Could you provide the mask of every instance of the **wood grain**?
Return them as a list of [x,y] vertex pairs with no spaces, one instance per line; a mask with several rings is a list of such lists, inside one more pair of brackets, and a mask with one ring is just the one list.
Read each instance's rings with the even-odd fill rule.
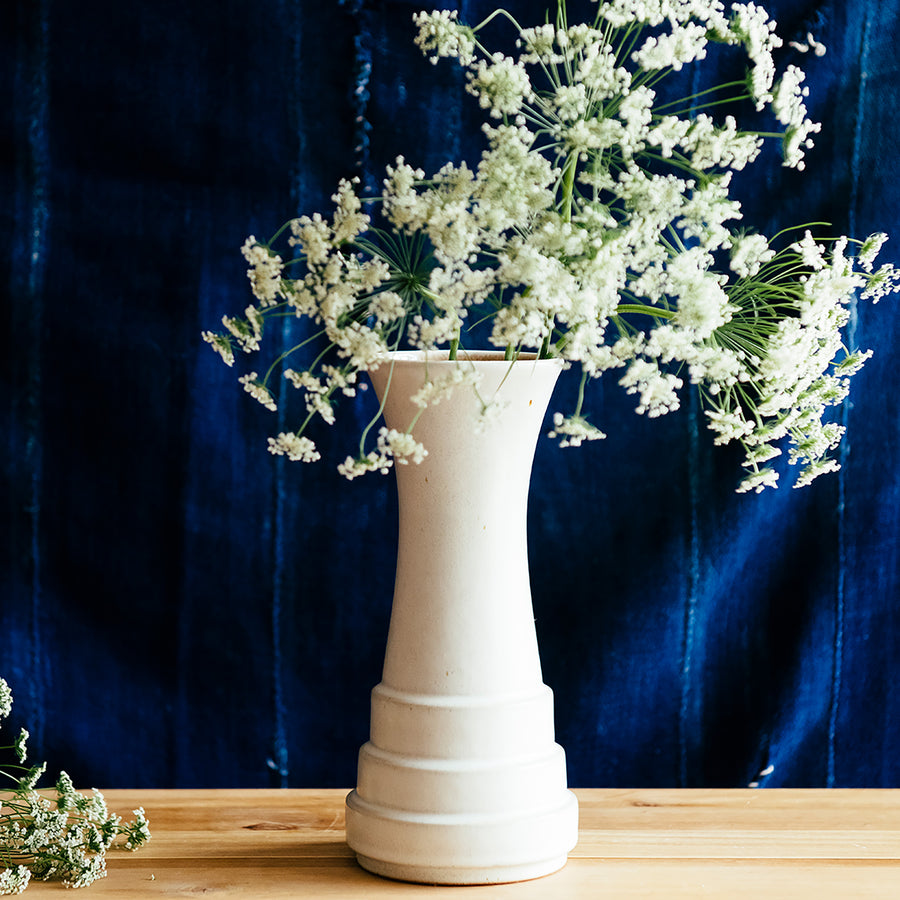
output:
[[[150,820],[153,840],[137,853],[114,851],[108,857],[109,877],[86,889],[85,895],[136,900],[153,897],[266,898],[348,898],[427,897],[473,900],[661,897],[670,900],[703,897],[770,899],[777,898],[900,898],[900,792],[881,790],[577,790],[581,808],[580,840],[565,869],[544,879],[512,885],[460,888],[411,885],[384,880],[360,870],[344,841],[343,790],[285,790],[105,791],[110,808],[124,814],[142,804]],[[56,884],[33,884],[25,896],[48,896],[64,890]]]

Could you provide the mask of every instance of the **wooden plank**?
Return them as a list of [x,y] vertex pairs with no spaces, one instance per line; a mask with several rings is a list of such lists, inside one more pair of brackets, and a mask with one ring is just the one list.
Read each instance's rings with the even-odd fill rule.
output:
[[[892,898],[900,897],[900,791],[581,790],[581,839],[565,870],[547,878],[521,884],[466,888],[466,899],[568,900],[574,898],[658,896],[670,900],[701,897],[772,898]],[[105,791],[110,807],[124,815],[140,804],[147,810],[154,839],[137,853],[111,852],[108,857],[109,877],[89,888],[90,894],[133,900],[154,897],[330,898],[461,897],[460,889],[408,885],[377,878],[359,868],[344,841],[343,790]],[[60,891],[59,885],[36,884],[29,888],[30,897]]]
[[[87,889],[92,896],[139,900],[156,897],[252,898],[256,900],[276,900],[280,898],[432,898],[438,900],[478,900],[590,900],[600,897],[618,898],[658,897],[664,900],[695,900],[706,896],[728,900],[796,900],[813,896],[817,900],[871,898],[897,900],[900,871],[896,866],[876,863],[835,864],[826,862],[792,861],[765,862],[724,860],[571,860],[561,872],[535,881],[487,887],[457,888],[402,884],[369,875],[349,859],[333,866],[296,866],[284,859],[264,865],[251,861],[218,862],[200,865],[182,861],[180,865],[137,865],[124,869],[111,867],[110,876]],[[28,890],[38,896],[61,892],[60,886],[38,884]]]
[[689,858],[715,858],[900,859],[900,793],[892,791],[818,790],[639,790],[631,791],[580,791],[580,839],[574,855],[586,857]]

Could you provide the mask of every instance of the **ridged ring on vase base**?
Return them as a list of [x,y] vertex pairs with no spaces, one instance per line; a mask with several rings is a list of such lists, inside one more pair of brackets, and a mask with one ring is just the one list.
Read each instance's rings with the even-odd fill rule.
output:
[[578,810],[576,797],[566,789],[555,807],[524,811],[515,815],[412,813],[368,803],[354,791],[348,795],[346,803],[347,840],[362,867],[376,874],[399,880],[421,883],[455,885],[494,884],[529,880],[552,874],[563,867],[577,840]]
[[376,860],[357,854],[357,860],[362,867],[373,874],[400,881],[429,885],[451,885],[455,886],[488,885],[527,881],[551,875],[564,867],[567,861],[567,855],[537,863],[532,862],[516,867],[482,869],[474,868],[470,869],[449,867],[415,866],[390,863]]
[[474,817],[503,814],[509,817],[529,814],[531,810],[553,808],[559,804],[566,791],[565,753],[555,742],[529,754],[503,758],[459,760],[417,758],[386,752],[369,742],[360,750],[357,795],[371,805],[399,810],[412,815],[427,815],[439,810],[444,814]]
[[413,757],[469,760],[475,758],[501,760],[528,752],[540,752],[544,744],[553,740],[554,728],[553,693],[546,685],[540,683],[514,693],[486,693],[479,696],[427,695],[396,691],[380,683],[371,691],[371,741],[381,750]]

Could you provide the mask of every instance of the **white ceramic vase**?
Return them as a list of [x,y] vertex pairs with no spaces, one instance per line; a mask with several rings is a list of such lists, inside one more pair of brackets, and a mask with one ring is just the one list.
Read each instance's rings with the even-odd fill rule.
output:
[[[395,589],[382,681],[372,692],[370,740],[360,749],[357,787],[346,799],[347,842],[365,869],[396,879],[439,884],[488,884],[537,878],[562,868],[577,839],[577,800],[567,788],[564,750],[555,742],[552,691],[543,683],[531,601],[526,534],[527,497],[535,445],[560,366],[552,360],[521,359],[512,365],[499,354],[479,352],[454,363],[441,354],[398,353],[371,375],[377,392],[384,401],[387,426],[405,430],[419,409],[408,399],[429,378],[438,382],[459,366],[479,370],[477,393],[464,384],[420,415],[413,432],[429,451],[422,464],[398,465],[399,543]],[[499,402],[502,411],[483,431],[476,428],[482,400]]]

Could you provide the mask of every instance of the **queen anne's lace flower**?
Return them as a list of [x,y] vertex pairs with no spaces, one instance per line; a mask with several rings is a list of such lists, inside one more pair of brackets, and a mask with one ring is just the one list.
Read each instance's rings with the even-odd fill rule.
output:
[[630,394],[639,394],[639,402],[636,411],[641,414],[647,414],[651,419],[678,409],[680,404],[676,391],[682,387],[682,380],[671,373],[663,373],[653,360],[635,359],[628,367],[626,374],[618,381]]
[[481,59],[470,73],[467,90],[478,98],[481,107],[489,111],[492,116],[498,118],[517,113],[531,96],[530,81],[526,70],[523,65],[497,52],[489,61]]
[[775,32],[776,23],[769,18],[765,9],[753,2],[733,4],[728,33],[744,45],[752,64],[750,79],[751,91],[759,111],[772,100],[771,90],[776,72],[772,55],[773,51],[782,45],[782,40]]
[[250,281],[253,293],[263,306],[272,306],[276,304],[281,293],[281,283],[283,268],[283,260],[279,255],[272,253],[265,247],[257,242],[254,236],[250,236],[242,247],[242,253],[250,266],[247,274]]
[[231,342],[227,335],[220,334],[208,331],[204,331],[201,335],[204,341],[210,344],[228,366],[233,366],[234,362],[234,354]]
[[745,419],[741,410],[731,410],[722,412],[712,409],[705,412],[711,430],[716,433],[715,444],[724,444],[744,438],[753,432],[753,424]]
[[412,395],[411,400],[417,406],[424,408],[436,405],[448,397],[461,386],[474,387],[480,382],[479,371],[473,367],[460,366],[452,369],[450,373],[439,379],[428,379],[421,388]]
[[405,464],[409,462],[419,463],[427,456],[428,452],[421,443],[416,440],[411,434],[399,431],[395,429],[382,428],[379,433],[378,440],[378,450],[386,458],[393,458],[396,463]]
[[706,57],[707,29],[704,25],[688,21],[684,26],[674,28],[669,34],[649,36],[641,48],[633,53],[632,57],[636,64],[647,71],[671,68],[677,72],[687,63],[702,59]]
[[277,437],[268,439],[268,450],[274,455],[286,455],[291,461],[314,462],[320,459],[320,455],[313,441],[307,437],[301,437],[293,433],[287,433],[281,432]]
[[276,411],[277,407],[274,399],[270,392],[258,379],[258,374],[255,372],[251,372],[237,379],[243,386],[245,391],[265,407],[271,411]]
[[429,452],[411,434],[382,426],[378,435],[376,449],[365,455],[357,458],[347,457],[343,463],[338,466],[338,472],[350,480],[369,471],[376,471],[386,474],[394,464],[421,463]]
[[[24,891],[32,878],[59,881],[66,887],[80,887],[88,885],[106,874],[105,854],[118,838],[124,838],[124,849],[135,850],[150,839],[149,827],[143,808],[134,809],[135,820],[128,822],[110,812],[102,794],[95,789],[88,795],[76,791],[70,777],[64,772],[60,773],[55,789],[36,788],[47,764],[25,766],[27,731],[23,728],[13,746],[20,765],[11,770],[0,769],[10,789],[4,791],[0,819],[0,859],[6,868],[0,869],[0,894],[18,894]],[[9,715],[12,704],[12,694],[6,681],[0,677],[0,720]]]
[[738,133],[736,121],[733,116],[725,116],[724,126],[718,126],[711,117],[705,114],[699,114],[686,132],[681,144],[690,154],[690,164],[699,171],[714,168],[729,168],[736,171],[742,170],[756,159],[762,147],[763,141],[754,133]]
[[744,493],[752,491],[759,493],[767,487],[776,487],[779,477],[777,472],[773,469],[766,467],[764,468],[755,470],[745,477],[737,488],[737,493]]
[[873,268],[874,261],[888,237],[885,233],[876,233],[871,235],[861,244],[858,256],[858,262],[865,272],[871,273]]
[[731,269],[741,277],[749,278],[757,274],[763,264],[768,262],[775,257],[775,251],[770,249],[768,240],[764,235],[756,234],[751,234],[740,237],[732,243],[730,265]]
[[599,102],[623,95],[629,91],[632,81],[632,74],[623,66],[619,64],[615,53],[598,32],[593,32],[595,39],[588,44],[581,55],[575,75],[576,83],[582,84],[589,91],[592,101]]
[[864,289],[861,294],[862,299],[871,299],[874,304],[884,297],[895,292],[900,286],[900,271],[889,263],[881,267],[868,278]]
[[839,470],[840,466],[837,461],[831,458],[825,458],[812,461],[803,468],[800,473],[794,484],[794,488],[800,488],[808,485],[816,478],[821,475],[835,472]]
[[0,719],[8,717],[12,709],[13,695],[10,687],[8,683],[4,678],[0,677]]
[[[775,485],[779,474],[765,464],[787,450],[786,462],[802,469],[801,484],[835,467],[830,459],[842,432],[825,424],[825,412],[846,398],[849,379],[868,358],[868,351],[846,352],[844,334],[854,299],[876,301],[900,287],[900,270],[874,262],[886,237],[878,233],[861,242],[804,235],[772,239],[740,229],[741,207],[731,195],[731,175],[756,163],[765,139],[781,139],[784,164],[800,169],[819,125],[809,119],[805,74],[794,64],[779,71],[774,54],[783,43],[768,12],[754,0],[600,0],[594,22],[569,22],[563,9],[554,21],[521,29],[507,10],[498,10],[473,29],[448,10],[415,14],[416,43],[430,59],[453,58],[465,69],[465,88],[486,112],[485,145],[477,164],[449,161],[431,175],[398,157],[386,170],[380,197],[363,201],[357,180],[342,180],[332,197],[333,211],[293,219],[288,242],[296,254],[289,264],[251,236],[242,248],[255,301],[241,316],[223,318],[223,333],[204,332],[203,338],[231,366],[236,352],[259,353],[271,339],[264,326],[270,316],[304,319],[307,329],[279,321],[275,363],[261,383],[254,372],[239,379],[248,392],[271,410],[276,404],[266,384],[278,366],[299,390],[300,428],[270,439],[271,452],[306,461],[319,457],[305,430],[311,422],[333,423],[343,402],[358,403],[357,379],[395,348],[463,347],[471,329],[510,355],[529,349],[581,370],[582,387],[612,368],[641,413],[654,417],[677,409],[683,380],[697,387],[715,443],[737,442],[745,452],[744,492]],[[746,79],[676,100],[661,84],[668,74],[704,60],[710,40],[747,59]],[[365,427],[358,452],[338,467],[347,478],[425,457],[414,433],[381,429],[372,448],[366,441],[376,420]],[[555,414],[552,434],[568,447],[603,436],[583,414],[583,389],[571,415]],[[412,399],[421,408],[439,402],[449,390],[472,389],[470,372],[463,363],[448,378],[425,383]],[[491,52],[480,42],[487,23],[516,27],[518,53]],[[729,100],[748,100],[775,124],[748,129]],[[793,48],[818,54],[824,49],[810,36]],[[488,424],[501,408],[488,400],[479,424]]]
[[20,865],[0,870],[0,894],[7,894],[11,895],[23,893],[29,883],[31,876],[30,870],[25,865]]
[[827,264],[826,257],[826,249],[824,245],[816,242],[811,233],[807,230],[802,239],[791,245],[790,249],[800,253],[803,265],[815,270],[823,269]]
[[415,42],[425,54],[432,52],[431,62],[436,64],[440,57],[457,57],[462,64],[468,64],[474,57],[475,44],[472,31],[458,23],[458,12],[454,10],[441,10],[430,13],[422,12],[414,14],[413,19],[419,30]]
[[560,448],[580,446],[585,440],[590,441],[603,439],[607,436],[581,416],[574,416],[564,417],[562,413],[556,412],[553,418],[554,428],[547,434],[551,438],[560,438]]
[[536,63],[557,64],[563,62],[565,57],[559,54],[556,47],[557,32],[553,24],[548,23],[534,28],[526,28],[519,33],[518,45],[524,49],[520,56],[521,61],[525,63]]

